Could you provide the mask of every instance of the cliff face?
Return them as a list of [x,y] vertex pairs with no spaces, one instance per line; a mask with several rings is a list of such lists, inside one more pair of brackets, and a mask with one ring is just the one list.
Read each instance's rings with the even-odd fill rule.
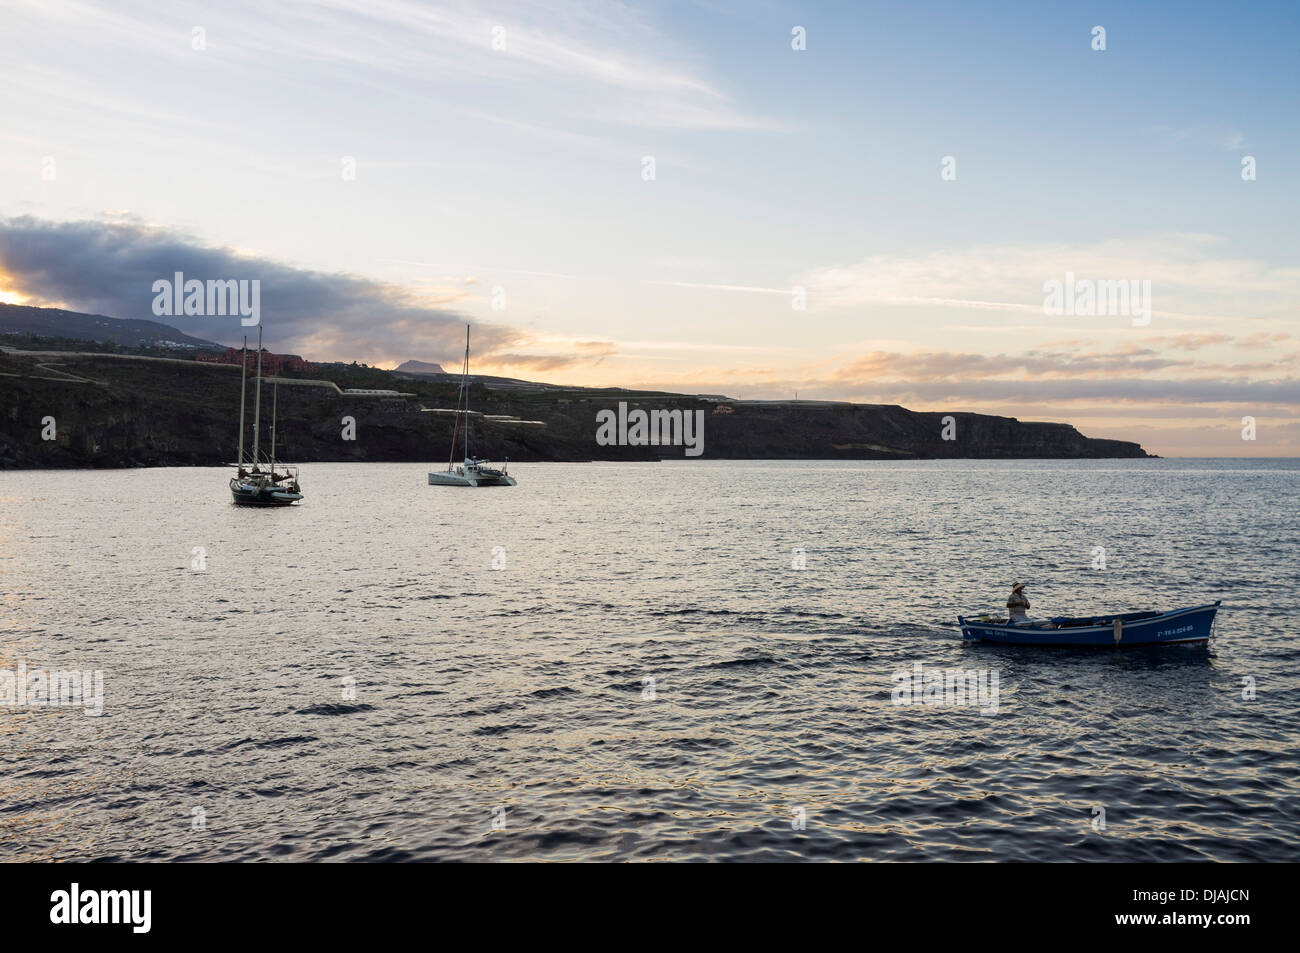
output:
[[895,405],[863,405],[841,404],[805,407],[793,403],[774,406],[736,404],[732,414],[714,414],[708,421],[708,455],[720,457],[762,456],[808,458],[904,459],[967,458],[1067,458],[1148,457],[1137,443],[1087,438],[1069,424],[1025,422],[1013,418],[956,412],[951,414],[914,412]]
[[[683,447],[598,445],[596,413],[625,402],[630,409],[703,412],[703,458],[851,459],[1147,457],[1138,444],[1086,438],[1070,426],[956,412],[946,440],[943,413],[915,413],[898,406],[801,403],[730,402],[677,395],[579,389],[492,389],[474,384],[470,404],[477,412],[543,422],[545,426],[473,417],[471,437],[473,453],[499,460],[648,460],[684,457]],[[239,368],[185,361],[91,355],[0,352],[0,468],[220,465],[234,461],[238,450]],[[454,415],[421,410],[455,408],[456,384],[395,379],[386,386],[415,396],[381,397],[344,394],[334,384],[278,386],[277,458],[291,462],[342,461],[436,462],[448,458]],[[269,450],[271,386],[263,383],[262,450]],[[251,445],[253,383],[249,381],[248,440]],[[375,388],[373,378],[354,385]]]

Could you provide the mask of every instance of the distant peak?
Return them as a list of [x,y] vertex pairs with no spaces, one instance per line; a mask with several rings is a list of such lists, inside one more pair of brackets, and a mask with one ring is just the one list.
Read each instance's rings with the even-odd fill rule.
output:
[[444,370],[439,364],[415,360],[408,360],[394,369],[395,372],[399,372],[421,374],[445,374]]

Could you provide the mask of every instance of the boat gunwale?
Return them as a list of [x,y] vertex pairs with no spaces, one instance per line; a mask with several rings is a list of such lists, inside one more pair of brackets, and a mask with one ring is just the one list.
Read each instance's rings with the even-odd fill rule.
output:
[[[1113,623],[1109,625],[1056,627],[1052,628],[1033,626],[1018,626],[994,623],[983,623],[958,615],[959,628],[976,627],[1010,633],[1055,633],[1068,632],[1073,635],[1094,634],[1113,631]],[[1221,599],[1209,604],[1170,611],[1151,618],[1139,620],[1124,626],[1125,630],[1166,621],[1188,613],[1217,609],[1220,605]],[[1179,641],[1205,641],[1201,636],[1192,639],[1174,640],[1165,640],[1170,642]],[[1121,618],[1125,613],[1120,613],[1111,618]]]

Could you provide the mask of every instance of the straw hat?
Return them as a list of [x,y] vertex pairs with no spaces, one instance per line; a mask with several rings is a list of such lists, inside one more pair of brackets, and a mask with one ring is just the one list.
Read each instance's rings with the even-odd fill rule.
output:
[[1017,582],[1012,587],[1012,593],[1023,589],[1026,584]]

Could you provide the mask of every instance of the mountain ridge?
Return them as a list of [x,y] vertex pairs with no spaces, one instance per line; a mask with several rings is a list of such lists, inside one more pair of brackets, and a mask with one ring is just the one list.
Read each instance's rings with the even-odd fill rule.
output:
[[225,350],[225,346],[186,334],[171,326],[151,320],[118,318],[102,315],[33,306],[0,303],[0,334],[24,334],[108,343],[131,347],[155,347],[164,346],[200,350]]
[[[749,400],[612,387],[576,387],[474,375],[469,381],[476,454],[515,461],[649,461],[682,456],[681,446],[609,445],[598,437],[598,418],[622,403],[635,410],[698,414],[706,422],[702,459],[913,460],[925,459],[1138,458],[1152,456],[1134,442],[1086,437],[1070,424],[1032,421],[963,411],[920,412],[893,405],[831,401]],[[0,469],[17,468],[223,465],[235,457],[239,416],[239,366],[196,361],[199,347],[175,341],[166,325],[141,329],[152,342],[139,349],[169,351],[171,356],[67,349],[37,350],[0,346],[0,385],[5,413],[0,415]],[[414,462],[441,459],[451,439],[461,387],[460,375],[390,371],[353,363],[321,362],[309,370],[283,371],[277,377],[280,458],[300,462]],[[76,324],[57,312],[51,327],[104,333],[104,324]],[[340,420],[353,420],[357,437],[340,439]],[[41,421],[57,420],[57,434],[47,438]]]
[[419,374],[431,374],[442,375],[447,373],[440,364],[411,359],[406,361],[392,370],[396,373]]

